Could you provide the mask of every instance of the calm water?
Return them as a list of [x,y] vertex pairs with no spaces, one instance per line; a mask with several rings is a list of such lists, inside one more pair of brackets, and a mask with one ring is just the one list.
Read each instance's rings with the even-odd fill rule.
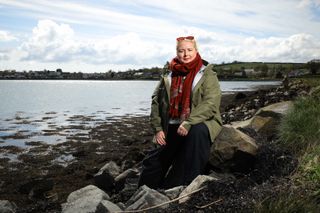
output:
[[[26,142],[43,141],[47,143],[55,143],[65,141],[67,137],[73,134],[84,133],[93,126],[108,120],[112,117],[132,115],[146,115],[150,113],[151,95],[158,81],[80,81],[58,80],[0,80],[0,146],[10,144],[19,146]],[[222,81],[220,83],[223,93],[242,91],[249,91],[264,86],[277,85],[280,83],[275,81],[261,82],[234,82]],[[71,125],[82,125],[81,127],[71,131],[70,128],[60,129]]]
[[[57,112],[70,112],[75,114],[82,113],[90,113],[100,111],[105,111],[113,115],[140,114],[144,114],[149,113],[150,107],[151,95],[157,83],[156,81],[84,81],[52,80],[43,81],[39,80],[0,80],[0,118],[9,117],[13,115],[17,112],[34,113]],[[266,85],[276,85],[280,83],[274,81],[264,82],[235,82],[221,81],[221,91],[225,92],[244,91],[252,90],[258,87]]]

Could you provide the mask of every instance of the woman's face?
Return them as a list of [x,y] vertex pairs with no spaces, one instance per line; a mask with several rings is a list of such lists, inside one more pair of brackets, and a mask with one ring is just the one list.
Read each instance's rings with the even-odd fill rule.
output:
[[180,61],[180,62],[184,63],[188,63],[195,59],[197,54],[197,51],[195,47],[193,42],[192,41],[184,40],[182,41],[180,41],[177,46],[177,56]]

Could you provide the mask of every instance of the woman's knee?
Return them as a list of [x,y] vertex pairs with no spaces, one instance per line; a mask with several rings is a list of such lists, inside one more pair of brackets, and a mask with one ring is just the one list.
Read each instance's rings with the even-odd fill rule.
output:
[[194,135],[209,136],[209,131],[207,126],[203,123],[198,123],[200,124],[192,125],[189,131],[190,136],[191,135]]

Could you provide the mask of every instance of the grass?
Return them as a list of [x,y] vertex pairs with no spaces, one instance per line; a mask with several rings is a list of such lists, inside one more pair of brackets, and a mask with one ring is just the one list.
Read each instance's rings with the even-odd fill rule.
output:
[[320,145],[316,145],[312,147],[301,157],[301,160],[298,171],[304,181],[312,182],[313,183],[320,186]]
[[283,119],[280,125],[280,139],[281,145],[298,154],[303,154],[307,150],[309,146],[319,145],[320,133],[320,100],[310,97],[303,97],[294,102],[294,106]]
[[[296,173],[289,177],[293,182],[294,184],[289,191],[284,191],[257,204],[255,211],[260,213],[265,212],[283,212],[287,213],[300,212],[320,212],[320,93],[318,88],[317,92],[312,96],[301,97],[295,101],[293,107],[283,118],[279,127],[279,138],[278,142],[279,146],[285,148],[295,154],[299,161],[299,164]],[[308,78],[302,79],[303,83],[314,89],[315,87],[320,86],[320,79],[319,76],[316,78]]]
[[320,212],[320,206],[316,203],[318,202],[316,193],[311,196],[307,194],[302,192],[298,193],[295,191],[293,192],[282,192],[280,195],[273,197],[268,198],[258,205],[254,212],[257,213],[311,213]]

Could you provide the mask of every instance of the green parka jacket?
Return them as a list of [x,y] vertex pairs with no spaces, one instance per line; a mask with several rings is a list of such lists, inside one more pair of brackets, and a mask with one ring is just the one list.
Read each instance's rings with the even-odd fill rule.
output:
[[[220,113],[221,90],[217,76],[213,69],[213,65],[203,61],[207,66],[204,65],[196,75],[193,83],[194,83],[191,95],[191,112],[189,118],[181,124],[188,130],[190,130],[191,126],[203,122],[208,127],[212,143],[221,130],[222,124]],[[167,134],[167,130],[169,121],[169,115],[171,71],[165,66],[163,74],[152,96],[151,111],[151,125],[156,133],[162,130]]]

